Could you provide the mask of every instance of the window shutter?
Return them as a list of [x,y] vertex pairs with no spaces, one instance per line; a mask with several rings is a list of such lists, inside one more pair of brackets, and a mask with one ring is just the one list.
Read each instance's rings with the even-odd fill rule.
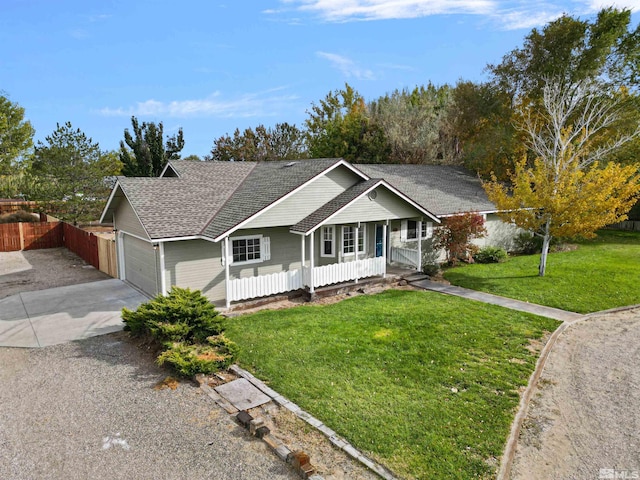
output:
[[224,268],[226,262],[225,247],[225,242],[223,241],[220,242],[221,248],[221,264]]
[[262,237],[262,244],[261,246],[262,250],[262,254],[261,256],[263,261],[265,261],[270,260],[271,256],[270,249],[270,237]]
[[407,236],[408,224],[407,220],[402,220],[401,222],[400,239],[403,243],[407,241]]
[[427,238],[429,238],[433,237],[433,223],[431,222],[426,222],[427,227],[426,228],[426,232]]

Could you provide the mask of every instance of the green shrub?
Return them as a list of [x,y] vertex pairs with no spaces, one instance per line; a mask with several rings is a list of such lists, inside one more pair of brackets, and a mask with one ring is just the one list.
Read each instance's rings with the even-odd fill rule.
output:
[[170,293],[166,296],[159,295],[150,301],[141,305],[134,311],[123,309],[122,315],[126,330],[137,336],[147,335],[164,349],[157,358],[159,364],[168,364],[179,374],[189,376],[199,373],[209,374],[226,367],[232,363],[239,353],[237,345],[222,334],[224,327],[224,320],[201,292],[177,287],[173,287]]
[[422,269],[423,273],[428,276],[433,276],[437,275],[440,270],[440,266],[438,261],[440,256],[439,252],[434,246],[434,242],[432,237],[428,239],[423,241],[423,246]]
[[11,213],[7,213],[0,215],[0,224],[13,223],[17,223],[24,222],[22,223],[33,222],[38,222],[41,220],[37,217],[30,213],[22,210]]
[[167,296],[159,295],[150,301],[141,305],[134,311],[123,309],[123,319],[126,329],[137,335],[148,334],[161,343],[185,341],[189,343],[204,342],[207,337],[220,334],[224,330],[223,319],[209,301],[200,291],[180,288],[174,286]]
[[[157,360],[159,365],[168,364],[178,373],[185,376],[192,376],[198,373],[209,374],[227,367],[233,362],[237,354],[237,345],[224,337],[224,341],[216,341],[226,347],[209,344],[187,344],[183,342],[176,342],[168,345],[168,348],[159,355]],[[235,354],[230,354],[227,347],[231,347],[232,344]]]
[[473,256],[475,262],[480,263],[501,263],[507,260],[508,255],[505,249],[498,247],[493,247],[489,246],[481,249]]

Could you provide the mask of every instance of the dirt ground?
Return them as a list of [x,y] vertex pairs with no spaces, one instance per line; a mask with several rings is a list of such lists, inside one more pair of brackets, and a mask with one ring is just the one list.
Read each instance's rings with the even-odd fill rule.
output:
[[62,246],[61,248],[8,252],[0,252],[0,298],[27,291],[41,290],[54,287],[78,284],[112,278],[85,262],[79,257]]
[[640,393],[640,307],[635,309],[597,315],[568,327],[559,338],[548,359],[532,401],[521,432],[511,474],[511,480],[626,478],[640,478],[640,410],[637,405]]

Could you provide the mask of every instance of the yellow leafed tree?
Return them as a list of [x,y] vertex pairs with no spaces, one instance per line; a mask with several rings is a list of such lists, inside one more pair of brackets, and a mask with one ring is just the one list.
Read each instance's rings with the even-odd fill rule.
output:
[[[537,157],[532,166],[527,166],[525,159],[517,163],[508,185],[498,182],[496,178],[484,184],[489,199],[496,204],[503,218],[542,237],[543,243],[539,272],[542,277],[546,270],[546,261],[551,238],[576,236],[593,237],[597,229],[625,219],[627,213],[640,196],[640,171],[638,162],[625,166],[612,162],[601,165],[599,161],[621,146],[639,135],[640,130],[612,136],[607,130],[617,119],[616,101],[603,96],[597,85],[582,82],[568,87],[551,81],[545,88],[542,112],[529,113],[521,126],[529,137],[529,146]],[[603,141],[605,135],[609,135],[609,140]]]

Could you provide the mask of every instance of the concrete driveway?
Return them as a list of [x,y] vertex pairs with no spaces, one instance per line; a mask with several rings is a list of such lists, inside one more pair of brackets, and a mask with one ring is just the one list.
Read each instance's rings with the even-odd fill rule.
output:
[[44,290],[25,292],[0,299],[0,346],[13,347],[42,347],[59,344],[122,330],[121,308],[125,307],[133,309],[149,299],[117,278],[95,282],[52,288]]

